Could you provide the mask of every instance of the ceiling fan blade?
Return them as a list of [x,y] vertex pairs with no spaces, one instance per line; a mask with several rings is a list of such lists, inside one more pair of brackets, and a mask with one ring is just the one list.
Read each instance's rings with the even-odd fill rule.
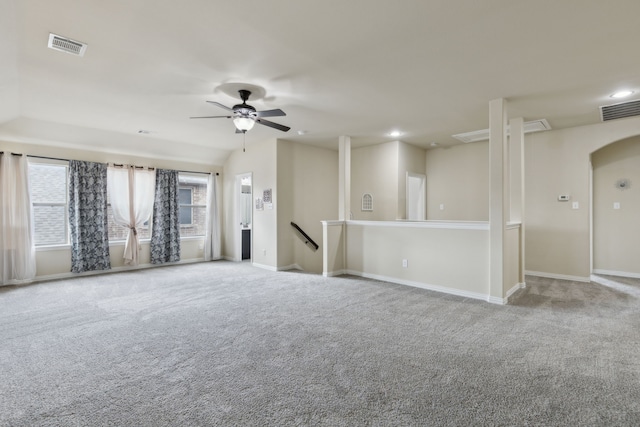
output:
[[256,117],[271,117],[282,116],[286,116],[286,113],[280,109],[271,109],[273,110],[256,111],[255,114]]
[[210,118],[231,118],[232,116],[227,115],[225,116],[206,116],[190,117],[190,119]]
[[241,133],[246,133],[236,128],[235,132],[236,134]]
[[217,102],[213,101],[209,101],[207,100],[206,102],[213,104],[219,107],[229,111],[233,111],[233,109],[226,106]]
[[286,126],[266,120],[259,118],[258,117],[255,121],[260,124],[280,130],[284,132],[287,132],[291,128]]

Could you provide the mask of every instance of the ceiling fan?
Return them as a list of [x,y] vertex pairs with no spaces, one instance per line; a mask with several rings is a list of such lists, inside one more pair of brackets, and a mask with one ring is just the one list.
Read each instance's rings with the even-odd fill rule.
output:
[[252,92],[242,89],[238,91],[241,99],[243,102],[230,108],[224,105],[214,101],[205,101],[233,113],[228,115],[212,116],[191,117],[191,119],[209,118],[232,118],[236,128],[236,133],[244,133],[253,128],[254,124],[257,123],[286,132],[291,129],[289,127],[263,119],[269,117],[286,116],[285,112],[280,109],[274,109],[270,110],[258,111],[252,106],[246,103]]

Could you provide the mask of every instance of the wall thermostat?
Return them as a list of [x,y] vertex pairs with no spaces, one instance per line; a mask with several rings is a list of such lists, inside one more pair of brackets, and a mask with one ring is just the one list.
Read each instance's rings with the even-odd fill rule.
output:
[[559,195],[558,197],[558,201],[569,201],[570,199],[570,195]]

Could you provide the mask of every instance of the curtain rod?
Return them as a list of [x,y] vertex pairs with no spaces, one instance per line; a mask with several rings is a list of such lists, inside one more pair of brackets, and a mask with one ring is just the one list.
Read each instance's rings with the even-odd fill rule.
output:
[[[27,157],[31,157],[36,158],[53,160],[64,161],[71,161],[68,159],[58,158],[42,156],[32,155],[27,155]],[[188,173],[203,174],[207,174],[207,175],[211,174],[211,172],[189,171],[182,170],[178,170],[178,172]],[[217,177],[219,174],[217,171],[215,174]],[[113,164],[117,166],[123,166],[119,164],[117,164],[119,165]],[[137,168],[141,168],[142,167],[136,166]],[[1,155],[4,152],[0,152]],[[14,154],[17,155],[22,155],[20,154]],[[148,168],[151,169],[155,169],[153,168]]]
[[[8,153],[6,154],[10,154],[14,156],[20,156],[24,155],[21,153],[16,153],[10,152],[12,153]],[[4,151],[0,151],[0,154],[5,154],[5,152]]]

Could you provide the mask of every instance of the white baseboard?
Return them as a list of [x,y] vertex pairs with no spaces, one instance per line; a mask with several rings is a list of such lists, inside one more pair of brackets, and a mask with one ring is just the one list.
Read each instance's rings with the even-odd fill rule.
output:
[[555,279],[572,281],[581,282],[590,282],[590,277],[575,276],[559,274],[542,272],[532,271],[525,271],[525,275],[535,276],[539,277]]
[[277,267],[273,266],[265,265],[264,264],[252,263],[253,266],[259,268],[271,271],[278,271]]
[[47,275],[42,276],[38,276],[28,283],[33,283],[43,281],[66,279],[70,278],[91,276],[137,270],[162,267],[166,266],[187,264],[203,262],[208,262],[203,259],[191,259],[182,261],[160,264],[154,264],[148,263],[135,266],[120,266],[105,270],[90,271],[79,273],[74,273],[70,272]]
[[347,274],[348,273],[344,270],[335,270],[337,271],[325,272],[322,273],[324,277],[333,277]]
[[490,295],[467,291],[436,285],[428,284],[420,282],[412,281],[379,275],[350,270],[345,270],[344,273],[356,276],[394,283],[443,293],[455,295],[463,297],[481,300],[497,304],[505,304],[506,302],[504,298],[492,297]]
[[523,283],[518,283],[508,290],[506,294],[505,300],[508,301],[509,298],[518,290],[526,288],[526,282],[521,282]]
[[292,264],[287,266],[277,267],[277,271],[286,271],[295,270],[304,271],[302,267],[297,264]]
[[597,269],[593,269],[593,274],[603,275],[607,275],[620,277],[633,278],[640,278],[640,273],[627,272],[610,270]]

